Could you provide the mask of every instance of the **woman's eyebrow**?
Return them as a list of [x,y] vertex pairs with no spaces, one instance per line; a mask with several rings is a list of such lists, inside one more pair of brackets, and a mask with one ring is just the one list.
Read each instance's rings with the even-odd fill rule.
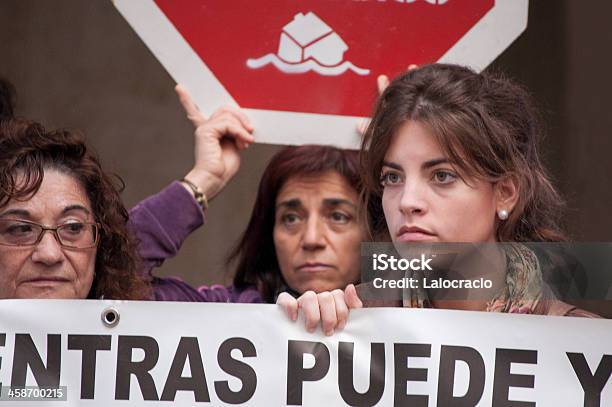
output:
[[67,214],[65,213],[76,210],[85,212],[88,215],[92,214],[91,213],[91,211],[87,209],[87,208],[83,206],[78,204],[73,204],[75,205],[70,205],[64,208],[62,212],[63,214]]
[[356,204],[351,201],[347,199],[341,198],[327,198],[323,200],[323,206],[330,207],[336,207],[342,205],[347,205],[356,208]]
[[[450,163],[450,161],[446,158],[443,157],[434,159],[426,161],[422,165],[422,169],[427,169],[433,167],[437,165],[446,163]],[[395,169],[399,170],[403,170],[402,166],[396,163],[387,161],[383,161],[383,166],[386,166]]]
[[13,216],[17,216],[25,218],[29,218],[30,216],[30,212],[26,210],[22,209],[10,209],[0,214],[0,218],[13,215]]
[[[11,216],[17,216],[25,218],[30,218],[31,215],[29,211],[24,209],[10,209],[1,213],[0,214],[0,218]],[[62,215],[72,211],[81,211],[86,213],[84,214],[90,215],[91,211],[82,205],[74,204],[75,205],[70,205],[66,207],[62,210]]]
[[403,170],[402,166],[396,163],[387,161],[383,161],[382,164],[383,168],[385,166],[398,170],[403,171]]
[[446,158],[436,158],[438,159],[429,160],[423,163],[422,165],[422,169],[427,169],[436,166],[440,164],[450,163],[450,161]]
[[301,200],[297,198],[293,198],[282,202],[276,205],[275,209],[277,209],[281,207],[286,207],[292,209],[294,209],[302,206]]

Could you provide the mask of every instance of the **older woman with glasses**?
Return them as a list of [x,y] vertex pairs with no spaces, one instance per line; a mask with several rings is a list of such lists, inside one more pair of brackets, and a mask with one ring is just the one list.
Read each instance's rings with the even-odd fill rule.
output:
[[[0,79],[0,299],[19,298],[46,298],[163,299],[179,290],[183,300],[202,297],[201,292],[175,279],[155,278],[153,282],[141,271],[159,264],[157,256],[166,257],[165,231],[152,230],[156,242],[151,245],[141,242],[142,259],[136,250],[138,238],[146,237],[135,223],[129,224],[128,213],[119,195],[124,185],[120,178],[105,172],[96,157],[80,135],[69,131],[48,131],[36,122],[13,118],[15,91],[9,82]],[[253,142],[252,135],[237,122],[245,118],[226,109],[214,117],[215,132],[196,132],[196,163],[181,185],[178,181],[159,194],[158,199],[169,205],[157,206],[154,214],[161,214],[166,221],[174,221],[165,216],[174,204],[185,210],[184,216],[200,219],[202,215],[188,182],[196,182],[192,186],[205,193],[209,199],[218,193],[237,171],[239,163],[239,152]],[[137,220],[145,220],[151,206],[138,205],[132,213]],[[190,118],[197,124],[204,120],[199,113],[192,117],[196,109],[189,98]],[[253,289],[242,292],[247,297],[258,293]],[[188,234],[194,226],[190,222],[183,233]]]
[[57,298],[74,299],[95,298],[118,299],[148,299],[151,295],[149,286],[137,273],[137,259],[134,242],[127,228],[128,214],[119,197],[120,183],[103,171],[97,159],[87,147],[79,135],[66,131],[47,131],[37,123],[15,119],[3,121],[0,127],[0,298]]
[[[99,237],[99,224],[91,222],[72,222],[53,227],[46,227],[35,222],[8,218],[10,219],[0,219],[0,244],[8,246],[35,246],[39,244],[47,231],[51,232],[62,247],[70,249],[86,249],[96,247]],[[20,213],[17,210],[13,212],[9,211],[4,215],[9,217],[11,213]]]

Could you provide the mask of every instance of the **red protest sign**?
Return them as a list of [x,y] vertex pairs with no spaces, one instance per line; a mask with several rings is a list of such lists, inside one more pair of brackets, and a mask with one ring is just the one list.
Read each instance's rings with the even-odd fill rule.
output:
[[469,65],[477,69],[483,69],[526,28],[528,0],[473,0],[469,2],[453,0],[278,0],[271,2],[255,2],[247,0],[143,0],[139,1],[115,0],[115,4],[176,80],[185,83],[208,113],[218,105],[230,101],[251,110],[264,141],[283,143],[321,142],[349,146],[356,145],[355,118],[369,115],[376,93],[376,77],[382,74],[393,76],[405,70],[407,65],[445,61]]

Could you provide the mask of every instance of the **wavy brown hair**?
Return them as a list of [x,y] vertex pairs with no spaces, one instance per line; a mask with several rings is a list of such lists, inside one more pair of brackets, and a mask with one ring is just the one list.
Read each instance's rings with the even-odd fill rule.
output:
[[119,177],[110,175],[103,171],[95,154],[88,148],[80,134],[66,130],[47,131],[41,124],[21,119],[6,120],[0,124],[0,207],[4,206],[12,199],[26,200],[36,194],[42,183],[45,171],[52,169],[70,175],[79,181],[84,188],[91,203],[95,221],[101,224],[100,240],[98,244],[94,280],[87,298],[123,299],[128,300],[150,298],[150,286],[137,274],[138,260],[134,239],[127,228],[128,213],[121,200],[120,192],[125,185]]
[[507,220],[496,224],[496,237],[498,241],[562,241],[568,239],[559,224],[564,205],[542,162],[539,151],[539,143],[543,135],[540,117],[529,93],[522,87],[499,74],[485,73],[479,74],[465,67],[443,64],[433,64],[409,71],[395,79],[382,94],[375,107],[372,120],[364,136],[360,157],[364,187],[361,202],[371,238],[387,241],[388,233],[381,202],[382,192],[380,177],[383,161],[392,138],[402,124],[410,120],[417,121],[430,130],[451,162],[466,174],[494,183],[512,176],[517,183],[519,194],[518,202]]
[[280,290],[289,290],[282,276],[277,259],[273,236],[277,195],[286,182],[294,176],[315,176],[331,171],[338,172],[358,193],[361,188],[358,151],[345,150],[330,146],[312,145],[306,145],[297,147],[287,147],[278,152],[270,161],[261,178],[255,203],[247,228],[227,259],[227,264],[236,263],[234,286],[242,288],[255,284],[265,302],[274,302]]

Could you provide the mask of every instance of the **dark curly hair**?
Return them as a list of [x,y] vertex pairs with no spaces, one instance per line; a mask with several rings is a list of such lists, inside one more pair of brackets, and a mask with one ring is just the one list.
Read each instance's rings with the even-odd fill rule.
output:
[[468,68],[445,64],[433,64],[409,71],[395,79],[386,89],[377,102],[371,122],[364,136],[361,153],[362,175],[365,186],[361,198],[371,238],[388,241],[388,233],[381,202],[382,191],[380,176],[384,158],[393,137],[399,127],[408,120],[414,120],[428,127],[449,159],[465,173],[493,183],[512,176],[517,182],[519,193],[518,202],[507,220],[496,224],[496,239],[501,242],[516,242],[563,241],[568,239],[559,224],[564,207],[563,200],[553,185],[540,157],[539,144],[543,131],[538,112],[528,91],[502,75],[495,73],[476,73]]
[[262,176],[253,210],[247,227],[241,238],[228,257],[227,264],[236,263],[234,282],[235,287],[256,286],[265,302],[274,302],[277,294],[282,290],[289,290],[284,281],[278,265],[273,236],[277,195],[283,186],[291,177],[298,176],[320,175],[328,171],[336,171],[359,193],[361,186],[358,151],[345,150],[330,146],[312,145],[287,147],[278,152],[271,160]]
[[[128,213],[121,200],[120,193],[125,185],[119,177],[109,175],[103,171],[95,154],[88,148],[80,134],[66,130],[47,131],[41,124],[21,119],[14,119],[0,122],[0,207],[5,206],[11,199],[27,199],[35,194],[41,186],[45,170],[53,169],[70,175],[76,178],[84,188],[91,203],[96,222],[102,224],[95,266],[95,277],[87,298],[123,299],[128,300],[147,299],[151,297],[149,286],[137,272],[138,262],[135,241],[127,228]],[[18,175],[21,182],[16,183]]]

